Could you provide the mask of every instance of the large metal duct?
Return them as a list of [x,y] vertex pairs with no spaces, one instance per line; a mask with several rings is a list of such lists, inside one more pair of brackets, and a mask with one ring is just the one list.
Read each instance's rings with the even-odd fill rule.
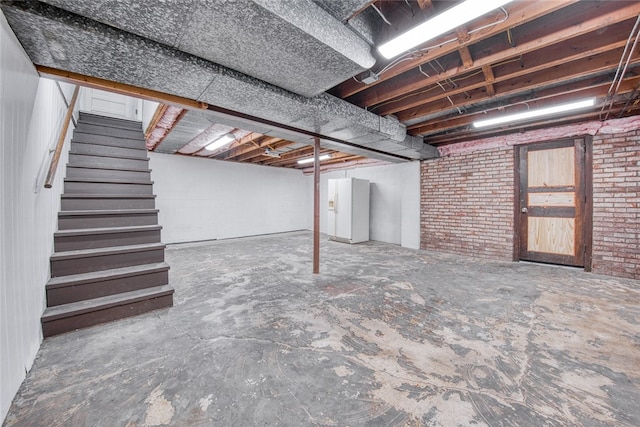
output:
[[178,1],[100,0],[44,0],[44,2],[125,31],[172,47],[304,96],[314,96],[373,66],[376,60],[371,54],[369,45],[323,9],[310,0],[244,0],[222,1],[218,0]]
[[[334,142],[345,141],[347,145],[338,149],[349,153],[351,148],[372,149],[392,155],[413,159],[437,157],[437,149],[424,143],[421,139],[407,135],[404,126],[392,117],[381,117],[325,93],[307,97],[267,82],[148,38],[36,1],[1,1],[0,5],[10,25],[33,62],[37,64],[176,95],[191,99],[324,136]],[[177,17],[173,23],[140,20],[140,26],[149,28],[144,32],[161,33],[165,26],[179,26]],[[84,6],[85,2],[68,2]],[[129,15],[138,15],[133,11],[129,11]],[[234,52],[241,56],[247,52]]]

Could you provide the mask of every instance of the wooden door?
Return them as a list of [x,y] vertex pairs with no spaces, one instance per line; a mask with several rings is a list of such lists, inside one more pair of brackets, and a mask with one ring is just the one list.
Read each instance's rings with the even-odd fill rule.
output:
[[587,203],[585,165],[585,139],[580,139],[543,143],[521,146],[517,148],[519,176],[518,200],[519,204],[516,214],[517,235],[516,239],[519,243],[519,259],[565,265],[590,267],[587,255],[590,254],[590,222],[586,211]]
[[106,116],[131,120],[140,120],[141,104],[141,100],[127,96],[90,88],[83,88],[79,110]]

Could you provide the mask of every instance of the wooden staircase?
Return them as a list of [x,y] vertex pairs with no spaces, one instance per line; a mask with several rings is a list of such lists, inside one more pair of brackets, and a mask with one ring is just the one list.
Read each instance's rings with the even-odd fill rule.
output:
[[58,229],[54,237],[54,253],[51,257],[51,278],[46,287],[47,307],[41,319],[45,337],[173,305],[173,289],[168,283],[169,265],[164,262],[165,245],[161,243],[157,214],[144,138],[140,122],[109,118],[81,112],[72,140],[58,221]]

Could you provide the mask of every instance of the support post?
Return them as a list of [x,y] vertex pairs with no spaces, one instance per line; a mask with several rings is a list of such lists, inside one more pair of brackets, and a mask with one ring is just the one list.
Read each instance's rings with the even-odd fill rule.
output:
[[320,167],[319,163],[320,149],[320,141],[318,137],[314,137],[314,229],[313,246],[314,244],[313,253],[313,274],[319,274],[319,255],[320,233]]

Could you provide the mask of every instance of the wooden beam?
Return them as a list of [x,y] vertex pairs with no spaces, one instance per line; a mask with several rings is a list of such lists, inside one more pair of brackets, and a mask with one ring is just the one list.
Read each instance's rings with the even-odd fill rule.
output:
[[162,92],[99,78],[40,65],[36,65],[36,69],[41,76],[71,83],[86,87],[103,90],[152,101],[171,104],[191,109],[208,109],[208,104],[206,103]]
[[421,10],[427,10],[433,7],[432,0],[417,0],[417,3]]
[[313,274],[319,274],[320,243],[320,166],[319,162],[320,150],[320,140],[318,137],[314,137],[314,217],[313,260]]
[[252,143],[265,135],[258,133],[254,132],[250,132],[250,133],[240,138],[231,144],[221,151],[217,153],[209,155],[208,157],[222,156],[228,153],[234,149],[241,146]]
[[[314,146],[305,147],[305,151],[301,151],[294,156],[289,157],[285,159],[273,159],[279,161],[267,164],[271,166],[286,167],[293,167],[297,166],[297,161],[303,158],[308,158],[314,154]],[[321,149],[321,154],[330,154],[334,152],[328,149]]]
[[[266,157],[269,157],[264,154],[264,152],[267,142],[262,142],[260,147],[253,147],[253,150],[250,150],[239,156],[237,156],[229,160],[244,162],[263,156]],[[281,148],[293,144],[293,142],[281,139],[277,142],[271,141],[270,144],[278,144],[275,146]]]
[[[600,110],[568,117],[557,117],[533,123],[522,124],[518,126],[514,125],[505,130],[504,128],[487,130],[482,132],[477,132],[476,130],[445,135],[440,135],[429,140],[429,143],[440,147],[453,145],[464,142],[487,138],[512,134],[523,131],[527,132],[536,130],[547,129],[551,127],[562,126],[566,126],[596,121],[600,121]],[[611,112],[614,114],[619,114],[621,107],[617,107]],[[636,108],[630,113],[637,114],[640,108]]]
[[[610,27],[609,31],[595,39],[588,34],[568,43],[559,44],[552,49],[545,51],[545,55],[540,55],[535,51],[521,57],[512,58],[495,64],[488,64],[482,67],[490,66],[494,75],[494,82],[500,82],[523,76],[554,67],[560,66],[565,67],[571,62],[587,58],[623,47],[626,43],[626,36],[631,30],[633,23],[629,22]],[[430,79],[430,85],[412,95],[402,97],[400,101],[388,101],[372,110],[381,116],[393,114],[443,99],[444,95],[452,96],[486,86],[486,80],[473,72],[467,74],[457,77],[459,87],[443,93],[436,84],[440,77],[436,76]],[[586,72],[591,66],[581,66],[581,71]],[[594,47],[594,40],[598,43]],[[523,68],[522,63],[528,65]],[[420,79],[424,80],[423,74]]]
[[466,43],[468,42],[470,38],[470,34],[468,32],[465,25],[461,26],[460,26],[455,29],[456,36],[459,44],[464,47],[467,47]]
[[[263,161],[268,160],[273,158],[265,154],[266,147],[262,147],[253,152],[245,154],[233,160],[240,161],[246,161],[251,160],[252,163],[258,163],[262,164]],[[282,141],[272,144],[273,149],[277,150],[285,148],[290,145],[295,144],[291,141],[285,140],[280,140]]]
[[[512,7],[507,8],[510,18],[484,30],[472,33],[466,44],[470,45],[498,34],[513,26],[528,22],[577,2],[579,0],[555,0],[553,1],[546,1],[514,3]],[[417,58],[402,62],[380,76],[379,80],[369,85],[365,85],[357,82],[352,79],[346,81],[337,87],[334,94],[341,98],[346,98],[366,89],[369,89],[418,66],[458,50],[460,46],[454,42],[435,47]],[[478,26],[488,25],[488,22],[481,21]],[[496,15],[492,19],[496,22],[500,17]]]
[[154,151],[162,142],[171,131],[184,117],[189,110],[178,106],[163,104],[167,107],[162,110],[162,114],[158,119],[154,127],[146,137],[145,135],[145,145],[148,151]]
[[264,161],[262,164],[267,165],[278,165],[292,160],[296,160],[300,157],[305,156],[312,154],[313,146],[302,146],[304,147],[297,148],[281,154],[280,158],[272,158]]
[[148,125],[144,135],[145,140],[147,140],[152,131],[155,129],[160,119],[168,107],[167,104],[160,103],[157,107],[151,120]]
[[[192,154],[207,157],[223,147],[218,148],[216,151],[211,151],[206,149],[207,146],[224,135],[231,134],[235,139],[235,134],[243,131],[242,129],[234,128],[230,128],[232,130],[226,130],[230,127],[215,122],[203,130],[180,148],[177,151],[183,154]],[[233,143],[229,143],[230,146]]]
[[492,83],[496,80],[495,79],[491,65],[486,65],[482,67],[483,74],[486,82],[487,82],[487,85],[485,85],[486,91],[487,89],[487,95],[492,98],[495,94],[495,89]]
[[[603,15],[594,16],[569,26],[559,23],[555,29],[538,37],[525,40],[515,48],[509,47],[476,59],[472,68],[464,71],[480,70],[485,65],[494,65],[559,43],[568,40],[576,38],[629,19],[640,14],[640,2],[610,3],[620,7],[607,12],[602,10]],[[400,97],[405,96],[408,92],[412,92],[431,85],[448,78],[454,78],[463,71],[459,66],[454,66],[439,74],[426,78],[417,71],[413,71],[411,81],[406,80],[400,85],[397,81],[383,82],[377,80],[375,90],[371,90],[353,97],[350,102],[363,107],[371,106]],[[555,0],[550,2],[532,2],[536,5],[556,4]],[[401,64],[412,62],[407,60]]]
[[[612,51],[567,64],[563,67],[556,67],[529,74],[518,78],[499,82],[494,84],[495,94],[503,98],[537,90],[562,82],[567,82],[567,85],[557,85],[551,91],[556,95],[585,87],[588,84],[583,81],[576,81],[607,70],[614,71],[620,56],[620,52]],[[450,111],[455,114],[457,111],[451,105],[448,99],[440,99],[396,114],[400,121],[406,121],[438,112]],[[486,92],[479,90],[466,90],[463,96],[450,96],[458,108],[468,107],[491,98]],[[597,82],[610,81],[610,76],[602,75],[594,78]],[[630,64],[640,64],[640,58],[636,58]],[[408,128],[415,127],[419,123],[415,123]]]
[[468,47],[466,46],[462,46],[458,51],[462,61],[464,69],[465,68],[470,68],[472,67],[474,62]]
[[257,146],[253,144],[257,140],[252,140],[248,143],[231,150],[221,153],[219,153],[212,157],[221,160],[231,160],[243,155],[263,148],[272,143],[277,142],[283,140],[279,138],[263,136],[258,141]]
[[[523,104],[523,108],[526,108],[525,102],[530,108],[542,108],[548,105],[550,99],[554,103],[566,102],[583,97],[604,97],[611,83],[607,82],[594,86],[585,88],[579,84],[585,82],[579,82],[569,90],[560,95],[552,90],[544,91],[539,92],[534,99],[529,99],[511,100],[511,107],[519,104]],[[415,135],[426,135],[434,133],[439,133],[460,128],[469,128],[473,122],[481,118],[487,118],[504,113],[498,112],[486,115],[481,112],[473,114],[468,114],[448,119],[442,118],[410,127],[410,134]],[[640,76],[636,76],[626,80],[620,85],[620,94],[630,93],[640,81]],[[424,141],[429,143],[429,140]]]

